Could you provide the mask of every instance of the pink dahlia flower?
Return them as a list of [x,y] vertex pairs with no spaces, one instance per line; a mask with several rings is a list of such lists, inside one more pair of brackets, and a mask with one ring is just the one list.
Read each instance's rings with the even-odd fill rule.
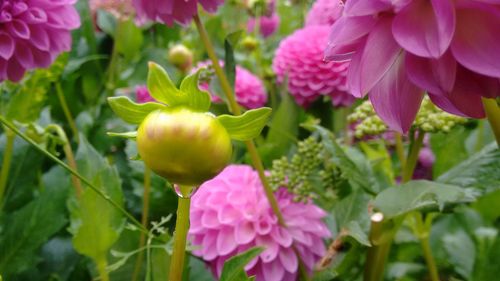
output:
[[155,101],[153,97],[150,94],[146,85],[137,85],[135,89],[136,100],[138,103],[142,103],[151,102]]
[[50,66],[58,55],[62,52],[71,50],[71,30],[80,26],[80,18],[74,6],[76,0],[47,1],[31,0],[4,0],[0,2],[0,82],[8,79],[15,82],[21,80],[26,71],[36,68],[42,68]]
[[275,33],[278,28],[280,23],[280,19],[277,13],[276,14],[275,12],[268,16],[265,16],[265,15],[258,18],[257,19],[253,17],[250,18],[247,24],[247,28],[249,33],[253,32],[256,25],[256,21],[258,21],[258,26],[260,34],[265,38],[269,37],[270,36]]
[[171,0],[167,1],[161,0],[133,0],[133,3],[136,9],[137,15],[139,22],[144,22],[148,20],[160,22],[169,25],[173,25],[174,21],[185,26],[190,23],[193,16],[197,15],[198,11],[198,2],[202,5],[204,9],[210,12],[215,12],[218,6],[222,4],[225,0]]
[[[235,88],[235,95],[237,103],[244,107],[248,109],[252,109],[264,106],[267,102],[267,94],[264,86],[262,81],[256,76],[246,69],[242,67],[237,65],[236,67]],[[212,63],[205,61],[200,63],[194,68],[192,72],[196,71],[203,67],[209,67]],[[223,101],[216,95],[210,92],[212,98],[212,102],[218,103]],[[209,84],[205,82],[206,83],[200,83],[200,87],[202,90],[209,91]],[[220,62],[221,66],[223,66],[223,62]]]
[[278,82],[288,81],[288,89],[291,94],[299,105],[306,107],[322,95],[327,95],[331,97],[333,106],[347,106],[351,105],[354,99],[347,91],[346,79],[348,63],[344,62],[325,62],[323,59],[323,53],[328,41],[328,35],[331,28],[327,25],[312,25],[299,30],[283,40],[280,44],[276,52],[273,62],[273,69],[277,76]]
[[122,19],[126,19],[130,17],[134,14],[134,9],[132,5],[132,0],[89,0],[89,4],[92,14],[96,14],[97,10],[101,9],[110,13],[117,18]]
[[350,92],[355,96],[360,98],[368,95],[377,113],[392,129],[402,132],[407,132],[413,122],[420,106],[424,93],[427,92],[432,102],[445,111],[454,114],[476,118],[483,118],[485,114],[480,97],[494,98],[500,95],[500,38],[497,33],[500,22],[500,0],[415,0],[397,1],[375,0],[348,0],[345,5],[343,16],[333,24],[326,57],[338,61],[351,59],[347,80]]
[[216,276],[220,276],[224,262],[229,258],[254,246],[260,246],[265,247],[265,251],[247,265],[245,269],[249,275],[255,275],[257,281],[292,281],[297,279],[298,266],[298,260],[291,245],[295,246],[308,270],[312,271],[314,265],[326,251],[323,238],[330,237],[330,232],[321,219],[325,217],[326,213],[312,203],[307,204],[294,202],[293,197],[287,190],[283,189],[276,192],[278,203],[288,227],[284,228],[278,224],[277,219],[268,203],[257,173],[250,166],[242,165],[230,165],[215,178],[203,184],[192,198],[191,213],[191,224],[189,232],[189,236],[194,246],[200,247],[192,253],[200,257],[208,263]]
[[306,26],[313,25],[332,25],[342,14],[343,9],[343,5],[340,0],[317,0],[313,5],[307,15],[305,24]]

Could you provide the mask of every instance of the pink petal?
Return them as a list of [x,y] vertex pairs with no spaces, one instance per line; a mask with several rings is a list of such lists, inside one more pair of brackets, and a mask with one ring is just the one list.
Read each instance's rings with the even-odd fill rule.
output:
[[271,233],[271,237],[278,243],[282,246],[285,247],[289,247],[292,245],[293,241],[293,239],[291,235],[288,231],[287,229],[280,227],[275,227]]
[[423,94],[421,90],[409,81],[405,69],[403,54],[400,54],[396,61],[381,80],[373,88],[369,95],[370,100],[378,116],[392,129],[402,133],[407,133],[412,124],[420,107],[421,102],[423,98]]
[[391,4],[387,2],[376,0],[350,0],[345,3],[345,7],[344,11],[345,15],[350,16],[363,16],[376,14],[383,11],[388,10],[392,8]]
[[274,281],[281,281],[285,273],[283,265],[281,264],[280,260],[277,259],[272,262],[263,266],[263,275],[265,280]]
[[264,263],[267,263],[273,260],[277,257],[279,250],[279,245],[269,236],[258,236],[256,240],[256,246],[260,246],[265,248],[265,249],[260,255],[260,257]]
[[234,231],[235,241],[239,244],[244,244],[248,243],[254,239],[256,234],[254,229],[253,227],[253,223],[246,221],[241,221],[241,222],[237,224]]
[[26,70],[16,59],[12,59],[7,62],[7,75],[8,79],[14,82],[16,82],[20,81],[23,77]]
[[220,256],[226,255],[233,251],[237,246],[232,228],[222,228],[219,232],[219,234],[217,238],[216,246],[218,252]]
[[450,52],[446,52],[440,59],[428,59],[420,57],[407,53],[405,56],[405,62],[407,73],[409,80],[417,86],[433,94],[443,94],[452,90],[455,82],[457,64]]
[[448,48],[451,42],[453,36],[455,25],[455,16],[453,4],[448,0],[415,0],[395,16],[392,26],[392,30],[396,41],[407,51],[419,56],[431,58],[439,58]]
[[0,58],[7,60],[11,58],[14,52],[15,47],[15,43],[13,39],[6,33],[0,33]]
[[287,272],[293,273],[297,271],[298,267],[298,260],[296,255],[294,251],[290,248],[286,248],[284,249],[282,248],[279,254],[279,258],[281,262],[281,263]]
[[457,61],[467,68],[475,72],[485,75],[495,77],[500,77],[500,37],[498,32],[500,25],[500,12],[490,5],[481,4],[476,5],[457,10],[457,23],[455,35],[451,45],[451,49]]

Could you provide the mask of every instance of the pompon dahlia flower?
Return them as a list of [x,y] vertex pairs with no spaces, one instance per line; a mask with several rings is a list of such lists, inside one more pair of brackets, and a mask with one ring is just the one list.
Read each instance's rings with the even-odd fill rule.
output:
[[331,28],[327,25],[312,25],[296,31],[291,35],[283,40],[276,51],[273,61],[273,69],[277,76],[278,82],[282,83],[288,80],[288,90],[298,104],[304,107],[308,106],[319,97],[323,95],[331,96],[333,106],[350,106],[355,99],[347,92],[346,77],[349,63],[345,62],[325,62],[323,59],[323,53],[328,41],[328,35]]
[[200,3],[207,12],[215,12],[218,6],[222,4],[225,0],[167,0],[169,1],[161,0],[133,0],[133,3],[136,10],[138,21],[142,23],[148,20],[159,22],[169,25],[173,25],[174,21],[182,25],[186,25],[190,23],[193,16],[197,15],[198,11],[198,3]]
[[262,246],[267,249],[248,264],[245,269],[249,275],[256,275],[256,281],[291,281],[296,280],[298,271],[298,260],[292,248],[292,244],[296,247],[307,269],[311,272],[314,265],[326,251],[323,238],[330,237],[330,232],[321,219],[327,215],[324,211],[312,203],[307,204],[294,202],[293,196],[284,189],[276,192],[278,203],[288,227],[284,228],[279,225],[265,195],[257,172],[247,165],[230,165],[215,178],[204,183],[192,197],[191,212],[191,221],[189,237],[194,247],[200,247],[192,253],[200,257],[209,264],[215,275],[219,277],[224,263],[228,258],[255,246]]
[[[235,86],[235,94],[236,102],[247,109],[253,109],[264,106],[267,102],[267,93],[263,83],[258,77],[243,67],[236,65]],[[194,72],[201,68],[210,67],[212,62],[204,61],[197,64],[191,72]],[[204,90],[209,92],[209,85],[206,81],[205,83],[200,83],[200,89]],[[211,93],[212,102],[219,103],[223,101],[216,95]],[[222,60],[219,65],[223,66]]]
[[308,13],[306,17],[305,26],[315,25],[332,25],[342,14],[343,9],[343,5],[340,0],[316,0],[311,8]]
[[270,36],[275,33],[278,28],[280,23],[280,19],[277,13],[275,12],[268,16],[265,15],[257,18],[251,17],[248,22],[247,25],[247,29],[249,33],[253,32],[256,25],[257,22],[258,24],[259,33],[263,36],[262,37],[266,38]]
[[375,0],[350,0],[345,3],[343,16],[336,21],[332,27],[329,45],[325,54],[327,59],[338,61],[351,60],[347,78],[348,86],[351,93],[358,98],[368,95],[377,113],[391,128],[400,132],[407,132],[416,116],[425,91],[433,103],[449,113],[476,118],[483,118],[485,114],[480,97],[494,98],[500,96],[500,38],[497,33],[500,23],[500,0],[415,0],[397,1]]
[[50,66],[59,54],[65,51],[69,51],[71,47],[71,30],[80,27],[80,18],[74,6],[77,0],[46,1],[34,0],[2,0],[0,3],[0,82],[8,79],[15,82],[21,80],[26,71],[36,68],[44,68]]

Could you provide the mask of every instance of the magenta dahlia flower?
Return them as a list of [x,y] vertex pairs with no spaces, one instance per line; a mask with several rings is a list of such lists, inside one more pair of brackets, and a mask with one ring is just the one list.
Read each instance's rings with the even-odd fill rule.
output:
[[334,23],[330,37],[330,42],[326,52],[326,57],[335,61],[351,60],[347,81],[350,92],[357,97],[368,95],[378,115],[394,130],[405,132],[409,129],[416,115],[425,91],[436,105],[449,113],[481,119],[485,115],[480,97],[494,98],[500,96],[500,38],[497,33],[500,22],[500,1],[490,0],[415,0],[397,1],[375,0],[348,0],[345,5],[343,16]]
[[198,11],[198,3],[200,3],[207,12],[215,12],[218,6],[222,4],[225,0],[171,0],[167,1],[161,0],[133,0],[133,3],[136,9],[137,15],[139,22],[144,22],[148,20],[159,22],[169,25],[173,25],[174,21],[185,26],[190,23],[193,16],[197,15]]
[[343,5],[340,0],[316,0],[307,15],[305,24],[306,26],[313,25],[332,25],[342,14],[343,9]]
[[276,52],[273,62],[273,69],[277,76],[278,82],[288,81],[288,90],[298,104],[304,107],[308,106],[319,97],[323,95],[331,96],[333,106],[350,106],[355,99],[347,92],[346,77],[349,63],[343,62],[325,62],[323,59],[323,53],[328,41],[328,35],[331,28],[327,25],[312,25],[296,31],[281,42]]
[[69,51],[71,47],[71,30],[80,26],[80,18],[74,6],[77,0],[46,1],[34,0],[4,0],[0,2],[0,82],[8,79],[15,82],[21,80],[26,71],[36,68],[44,68],[50,66],[59,54],[65,51]]
[[249,275],[255,275],[257,281],[296,281],[298,269],[298,260],[291,245],[297,249],[307,269],[311,272],[314,265],[326,251],[323,238],[330,237],[330,232],[322,220],[326,215],[324,211],[312,203],[300,203],[294,202],[293,197],[287,190],[282,189],[275,193],[278,203],[288,227],[284,228],[278,224],[277,219],[267,201],[258,174],[250,166],[242,165],[230,165],[215,178],[203,184],[192,198],[191,212],[191,222],[189,235],[194,247],[200,247],[192,253],[208,263],[216,276],[220,276],[224,262],[229,258],[250,248],[257,246],[265,247],[265,251],[247,265],[245,269]]
[[[243,67],[236,65],[235,90],[235,97],[238,104],[248,109],[253,109],[264,106],[267,102],[267,94],[263,82],[259,78]],[[199,62],[192,72],[204,67],[208,67],[212,64],[209,61]],[[223,101],[216,95],[211,92],[212,102],[219,103]],[[209,92],[209,83],[200,83],[201,89]],[[223,66],[222,60],[219,65]]]
[[275,33],[278,28],[280,23],[280,19],[277,13],[275,12],[271,14],[272,15],[258,17],[257,19],[253,17],[250,18],[247,24],[247,29],[249,33],[253,32],[256,25],[256,21],[258,24],[259,31],[262,36],[262,37],[266,38],[270,36]]

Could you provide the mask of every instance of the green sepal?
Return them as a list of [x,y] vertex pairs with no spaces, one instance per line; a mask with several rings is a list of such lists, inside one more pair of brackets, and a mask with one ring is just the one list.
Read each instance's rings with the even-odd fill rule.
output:
[[171,80],[167,72],[159,65],[153,62],[149,62],[149,69],[147,81],[147,86],[151,96],[156,100],[160,102],[164,103],[172,107],[180,105],[186,105],[188,97],[187,93],[180,91]]
[[137,131],[134,131],[130,132],[119,133],[113,132],[107,132],[107,135],[113,137],[120,137],[128,139],[132,139],[135,140],[137,136]]
[[220,279],[220,281],[240,281],[255,280],[251,277],[248,277],[244,269],[247,264],[253,259],[263,252],[265,248],[259,247],[254,247],[238,255],[232,257],[225,262],[223,268]]
[[180,90],[185,93],[188,93],[186,103],[187,101],[186,107],[187,107],[195,111],[203,112],[207,112],[209,110],[211,103],[211,99],[209,93],[205,91],[200,90],[198,86],[199,77],[201,72],[201,69],[194,73],[185,77],[181,83]]
[[160,109],[167,108],[163,105],[158,103],[153,103],[151,102],[139,104],[134,102],[127,97],[123,96],[118,97],[112,97],[108,98],[108,102],[112,110],[123,120],[128,123],[135,124],[140,124],[147,115],[151,112]]
[[273,109],[266,107],[262,107],[264,108],[260,108],[247,111],[242,115],[238,116],[228,115],[222,115],[217,117],[217,118],[225,128],[228,132],[231,138],[236,140],[243,141],[251,140],[259,135],[264,127],[267,123]]

